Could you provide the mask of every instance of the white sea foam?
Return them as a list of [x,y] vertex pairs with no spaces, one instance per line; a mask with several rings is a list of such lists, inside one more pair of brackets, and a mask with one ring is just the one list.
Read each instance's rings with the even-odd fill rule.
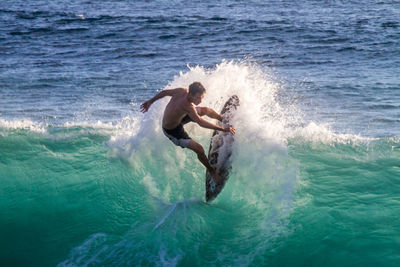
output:
[[22,129],[27,130],[38,133],[46,133],[46,129],[48,125],[46,123],[36,122],[33,121],[29,119],[12,120],[8,120],[0,118],[0,128],[13,130]]
[[[286,99],[282,105],[277,96],[281,90],[285,90],[283,85],[278,83],[267,69],[263,69],[259,66],[245,63],[223,61],[214,68],[208,69],[200,66],[188,67],[188,71],[175,76],[172,80],[164,89],[184,87],[195,81],[200,81],[208,91],[200,106],[208,106],[219,112],[222,106],[229,96],[236,94],[240,99],[240,105],[233,123],[238,136],[249,138],[258,137],[264,139],[270,139],[277,143],[285,145],[289,139],[298,138],[311,142],[319,142],[327,144],[336,142],[345,143],[371,140],[358,135],[335,133],[329,125],[308,120],[298,107],[294,104],[286,104],[295,102],[290,99]],[[125,140],[137,135],[142,137],[150,135],[154,131],[159,135],[163,136],[160,125],[163,111],[168,100],[164,99],[153,104],[149,112],[144,116],[138,113],[135,117],[135,127],[129,127],[128,123],[119,128],[117,133],[111,138],[111,142],[118,143],[118,139]],[[192,137],[200,139],[209,136],[210,131],[199,127],[196,125],[190,124],[186,126]]]
[[[296,107],[283,108],[276,99],[277,92],[280,88],[278,83],[272,81],[270,75],[256,66],[232,62],[223,62],[212,69],[208,69],[198,66],[189,68],[187,72],[175,77],[165,88],[187,87],[191,82],[200,81],[206,87],[207,93],[203,101],[202,105],[210,107],[219,112],[222,106],[229,96],[235,94],[240,98],[240,105],[232,122],[236,130],[235,141],[232,158],[233,164],[232,179],[215,203],[229,197],[230,201],[247,202],[268,218],[269,214],[276,214],[279,221],[289,213],[298,177],[298,164],[288,154],[286,143],[288,136],[285,132],[289,123],[293,124],[293,118],[302,118],[292,114],[286,115]],[[158,197],[168,202],[172,202],[204,195],[204,168],[197,160],[193,152],[174,146],[163,134],[161,128],[161,119],[168,99],[163,99],[153,104],[148,113],[136,115],[134,126],[135,131],[125,131],[123,127],[117,130],[108,143],[114,154],[127,160],[131,166],[135,176],[141,177],[140,182],[152,197]],[[204,129],[192,123],[185,126],[190,136],[201,143],[207,149],[212,131],[208,129]],[[280,233],[275,228],[274,234]]]

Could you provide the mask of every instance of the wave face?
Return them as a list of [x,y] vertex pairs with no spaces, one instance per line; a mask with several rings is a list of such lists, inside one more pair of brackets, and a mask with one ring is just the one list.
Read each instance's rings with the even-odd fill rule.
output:
[[[253,64],[224,61],[212,68],[192,67],[176,76],[165,88],[182,87],[194,81],[201,81],[208,90],[202,104],[220,110],[228,95],[237,94],[241,101],[233,121],[237,133],[233,148],[231,177],[223,191],[213,203],[206,204],[204,200],[205,170],[193,153],[175,146],[161,133],[161,117],[168,99],[157,101],[145,115],[137,113],[115,122],[71,122],[56,124],[28,120],[0,120],[0,176],[2,177],[0,207],[4,215],[0,221],[0,235],[8,242],[2,242],[0,251],[5,263],[20,264],[71,266],[136,265],[189,266],[220,265],[299,265],[376,264],[393,265],[400,259],[392,250],[400,244],[396,236],[398,227],[399,199],[395,196],[399,193],[396,184],[400,182],[400,143],[398,138],[368,138],[357,135],[335,133],[328,125],[315,122],[306,117],[290,94],[283,94],[281,85],[270,73]],[[192,123],[185,126],[190,136],[208,148],[211,132]],[[12,257],[17,247],[24,255],[16,259]],[[53,255],[43,260],[43,250]]]

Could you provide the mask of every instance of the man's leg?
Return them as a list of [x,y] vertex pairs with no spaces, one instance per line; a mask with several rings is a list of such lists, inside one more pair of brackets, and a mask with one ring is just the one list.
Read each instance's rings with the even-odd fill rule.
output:
[[198,143],[193,140],[190,140],[189,144],[187,147],[196,153],[199,160],[207,169],[210,173],[214,179],[214,181],[218,183],[219,181],[219,177],[216,172],[215,170],[209,163],[204,150],[202,146]]

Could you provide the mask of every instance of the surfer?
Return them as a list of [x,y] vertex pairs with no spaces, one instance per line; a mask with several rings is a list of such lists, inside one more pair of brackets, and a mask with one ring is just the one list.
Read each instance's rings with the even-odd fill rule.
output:
[[229,126],[224,128],[213,123],[208,122],[201,117],[205,115],[213,119],[216,119],[222,122],[222,117],[212,109],[207,107],[197,107],[201,102],[205,95],[206,90],[200,82],[194,82],[189,87],[189,89],[181,88],[163,90],[149,100],[141,104],[141,112],[145,113],[154,102],[166,96],[170,96],[171,98],[165,109],[162,122],[162,126],[163,132],[174,144],[183,148],[187,148],[195,152],[200,162],[205,166],[212,176],[215,183],[219,184],[221,179],[217,172],[209,163],[202,145],[190,138],[184,129],[183,125],[192,121],[205,128],[228,132],[235,135],[235,129]]

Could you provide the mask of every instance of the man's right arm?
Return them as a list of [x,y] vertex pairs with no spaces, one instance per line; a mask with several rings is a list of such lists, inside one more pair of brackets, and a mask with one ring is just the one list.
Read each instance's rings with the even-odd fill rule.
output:
[[151,105],[156,101],[166,96],[171,96],[175,95],[178,91],[182,90],[181,88],[178,88],[174,89],[169,89],[163,90],[157,94],[152,98],[141,104],[140,109],[141,107],[141,112],[145,113],[146,112],[147,112]]

